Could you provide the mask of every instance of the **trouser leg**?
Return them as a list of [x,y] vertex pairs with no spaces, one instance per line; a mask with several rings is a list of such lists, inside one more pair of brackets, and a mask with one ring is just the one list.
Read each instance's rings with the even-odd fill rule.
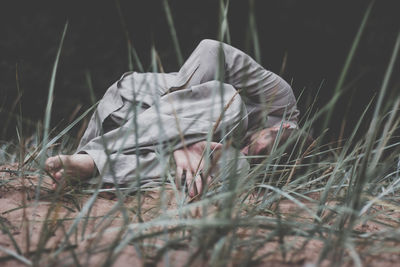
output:
[[[187,88],[205,83],[210,81],[223,80],[223,74],[225,70],[221,70],[222,75],[220,78],[218,72],[219,64],[219,60],[224,67],[224,53],[219,53],[219,42],[208,40],[202,40],[200,43],[185,62],[178,74],[184,80],[188,79],[180,89]],[[114,83],[108,90],[90,120],[87,128],[82,138],[78,147],[78,151],[91,140],[110,130],[113,127],[107,127],[114,121],[109,117],[113,116],[113,112],[103,122],[100,118],[99,114],[102,108],[110,106],[109,101],[114,101],[122,97],[114,97],[118,92],[117,83]],[[128,107],[131,104],[127,101],[121,100],[125,103],[120,107],[123,108],[127,114],[123,115],[124,112],[119,112],[119,116],[124,118],[132,117],[132,109]],[[192,69],[196,69],[193,73],[187,77],[190,73]],[[219,54],[223,58],[218,59]],[[216,90],[220,87],[214,86]],[[198,66],[194,68],[193,66]]]
[[123,99],[120,97],[117,85],[117,83],[110,86],[97,106],[95,111],[92,115],[87,127],[82,137],[78,146],[78,151],[89,142],[95,138],[98,137],[106,132],[111,130],[109,121],[105,120],[108,115],[117,110],[125,107]]
[[248,55],[240,50],[227,44],[212,40],[202,40],[179,71],[178,75],[185,76],[191,68],[191,66],[198,66],[185,85],[187,87],[212,80],[219,80],[225,83],[230,84],[237,90],[240,90],[241,96],[245,102],[249,115],[249,127],[270,127],[283,119],[296,123],[299,115],[296,105],[296,100],[291,87],[284,79],[272,72],[267,70],[260,65],[252,58]]
[[[90,154],[105,182],[113,182],[124,183],[135,178],[139,169],[140,176],[149,178],[158,177],[163,173],[166,167],[165,157],[160,157],[156,154],[163,150],[166,157],[175,149],[182,147],[180,138],[183,137],[187,145],[204,140],[212,129],[222,137],[221,133],[239,138],[247,126],[244,107],[240,97],[232,86],[227,84],[222,84],[216,81],[213,81],[194,86],[190,88],[174,92],[163,96],[160,101],[137,116],[136,121],[133,117],[120,127],[105,134],[94,138],[78,151]],[[168,145],[172,146],[168,151]]]
[[97,110],[97,108],[94,113],[92,115],[90,119],[86,129],[83,135],[80,140],[80,142],[77,149],[78,151],[91,140],[101,135],[102,129],[102,124],[99,118]]
[[243,89],[251,87],[254,91],[254,83],[260,82],[268,76],[274,76],[275,74],[266,70],[247,54],[236,48],[224,43],[213,40],[206,39],[201,41],[186,61],[179,71],[177,75],[185,76],[193,66],[198,66],[186,84],[187,87],[213,80],[218,80],[230,84],[236,89]]

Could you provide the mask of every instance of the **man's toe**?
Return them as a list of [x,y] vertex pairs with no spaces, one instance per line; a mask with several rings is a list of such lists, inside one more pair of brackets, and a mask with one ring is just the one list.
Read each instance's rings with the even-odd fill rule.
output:
[[54,162],[53,157],[46,159],[45,164],[45,168],[48,172],[49,171],[53,170],[55,166]]
[[62,180],[60,179],[62,178],[64,173],[63,170],[61,170],[59,171],[54,174],[54,178],[58,180]]

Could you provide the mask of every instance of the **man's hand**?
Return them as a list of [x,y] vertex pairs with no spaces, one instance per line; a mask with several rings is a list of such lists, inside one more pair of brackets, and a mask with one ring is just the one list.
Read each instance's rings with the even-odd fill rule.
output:
[[[201,175],[194,176],[204,169],[204,160],[203,155],[207,145],[207,141],[202,141],[197,143],[188,146],[185,150],[184,148],[180,149],[174,151],[173,155],[176,163],[176,182],[179,187],[181,184],[182,178],[184,171],[186,174],[186,184],[188,188],[189,194],[190,197],[194,197],[197,195],[202,193],[203,187],[203,183]],[[210,142],[210,151],[222,149],[222,144],[214,142]],[[211,181],[211,177],[205,177],[207,184]]]

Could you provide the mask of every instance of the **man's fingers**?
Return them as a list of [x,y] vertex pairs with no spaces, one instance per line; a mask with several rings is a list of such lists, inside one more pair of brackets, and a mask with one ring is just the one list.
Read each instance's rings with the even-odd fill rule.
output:
[[180,189],[182,184],[183,169],[180,167],[176,167],[175,182],[176,185],[178,189]]
[[186,184],[188,188],[189,194],[190,197],[194,197],[196,195],[197,191],[195,187],[196,187],[196,184],[194,182],[194,178],[192,172],[188,171],[186,171]]
[[212,177],[210,176],[208,176],[206,180],[208,186],[209,185],[210,185],[212,181]]
[[202,182],[202,178],[200,174],[198,174],[195,178],[195,183],[197,191],[197,194],[201,194],[202,192],[203,186]]
[[200,171],[204,171],[205,163],[208,159],[209,155],[204,154],[206,146],[210,146],[210,152],[214,152],[217,150],[221,150],[223,146],[221,143],[213,142],[202,141],[191,145],[185,150],[182,149],[174,151],[174,158],[177,165],[176,170],[176,175],[175,179],[176,184],[182,183],[183,172],[187,173],[186,174],[186,184],[188,191],[189,197],[195,197],[197,194],[202,193],[204,186],[204,182],[209,183],[209,178],[206,179],[206,181],[202,181],[201,176],[194,177],[194,173],[198,173]]
[[202,186],[200,194],[204,189],[205,188],[207,188],[208,191],[208,188],[212,181],[212,177],[210,176],[206,177],[208,178],[202,179]]

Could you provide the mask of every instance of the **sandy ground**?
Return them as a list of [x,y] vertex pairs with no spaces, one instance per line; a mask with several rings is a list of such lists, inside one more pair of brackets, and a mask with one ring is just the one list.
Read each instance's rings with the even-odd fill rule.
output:
[[[54,200],[54,192],[50,186],[51,178],[45,177],[43,181],[40,200],[36,206],[34,205],[35,193],[34,186],[38,181],[37,177],[27,175],[22,178],[15,174],[16,166],[2,166],[0,174],[0,217],[1,223],[0,246],[11,251],[16,251],[13,241],[17,243],[23,255],[32,261],[39,247],[45,248],[39,260],[40,265],[75,265],[73,253],[65,252],[60,254],[57,263],[49,256],[56,252],[61,244],[65,244],[64,237],[82,207],[89,199],[90,195],[83,195],[65,194],[62,199]],[[97,198],[90,213],[92,218],[86,226],[85,239],[75,235],[70,238],[67,251],[73,250],[80,264],[84,266],[99,266],[106,262],[109,255],[101,249],[111,245],[118,236],[117,228],[123,224],[124,216],[119,211],[108,220],[101,222],[103,216],[110,212],[117,201],[111,194],[104,194]],[[254,259],[263,256],[261,261],[252,262],[252,266],[313,266],[317,260],[323,246],[323,242],[316,240],[311,240],[304,245],[305,238],[285,237],[284,242],[294,247],[286,254],[282,252],[279,240],[273,240],[265,244],[257,244],[245,245],[237,250],[229,262],[230,267],[248,257],[254,246],[261,246],[251,258]],[[176,196],[172,190],[166,190],[161,198],[159,192],[155,190],[143,195],[141,201],[142,217],[140,221],[135,212],[128,212],[127,217],[130,223],[147,222],[163,213],[160,207],[173,212],[177,207]],[[357,252],[361,255],[369,254],[360,260],[366,266],[399,266],[400,256],[395,253],[380,253],[380,246],[374,247],[369,244],[357,247]],[[145,251],[147,256],[152,254],[148,248],[129,245],[122,250],[117,259],[114,266],[153,266],[152,262],[138,252]],[[168,252],[168,261],[174,266],[181,266],[185,264],[194,248],[188,240],[186,246],[181,244]],[[288,200],[281,200],[279,210],[283,216],[297,215],[296,219],[303,222],[311,221],[310,216]],[[266,236],[272,230],[261,230],[255,231],[238,229],[236,237],[245,240],[255,235]],[[5,253],[3,248],[0,252],[0,266],[23,266],[24,264]],[[366,224],[357,226],[357,230],[366,233],[372,233],[384,230],[382,225],[370,221]],[[131,196],[125,200],[125,206],[132,211],[137,211],[139,206],[137,196]],[[48,227],[50,234],[46,244],[42,247],[40,237],[43,236],[44,226]],[[193,264],[197,266],[208,266],[208,259],[200,257]],[[150,238],[147,245],[162,246],[164,241]],[[93,235],[101,229],[114,229],[107,233],[99,235]],[[398,222],[400,218],[399,213],[394,211],[392,215]],[[304,204],[313,209],[313,203],[305,200]],[[165,257],[158,261],[158,266],[164,266]],[[319,194],[308,195],[313,199],[319,199]],[[396,224],[396,220],[387,220],[387,224]],[[49,216],[47,215],[50,208],[54,210]],[[193,211],[193,216],[196,217],[199,211]],[[330,263],[325,262],[321,264],[329,267]],[[84,226],[79,224],[80,234]],[[218,207],[210,206],[210,210]],[[8,228],[9,234],[3,229]]]

